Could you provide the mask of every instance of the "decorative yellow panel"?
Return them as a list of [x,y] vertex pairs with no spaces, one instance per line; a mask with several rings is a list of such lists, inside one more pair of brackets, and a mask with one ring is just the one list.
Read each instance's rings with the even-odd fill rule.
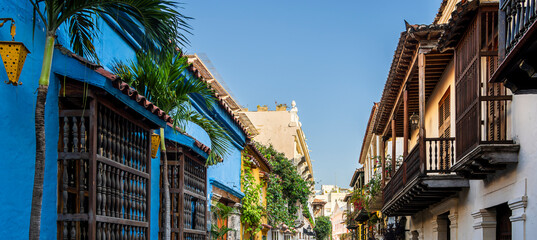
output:
[[151,157],[154,158],[156,157],[158,149],[159,149],[160,141],[160,135],[153,133],[151,139]]
[[5,83],[12,84],[15,86],[22,84],[22,83],[18,81],[26,58],[26,56],[30,51],[25,47],[23,43],[19,42],[8,41],[8,42],[4,41],[0,41],[0,55],[4,64],[8,77],[8,81]]

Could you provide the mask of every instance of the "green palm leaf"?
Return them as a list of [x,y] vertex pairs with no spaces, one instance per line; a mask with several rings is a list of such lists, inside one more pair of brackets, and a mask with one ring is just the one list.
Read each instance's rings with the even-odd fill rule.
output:
[[200,96],[206,106],[210,109],[216,104],[213,90],[209,88],[208,84],[196,78],[186,79],[185,74],[188,59],[176,51],[170,49],[156,53],[137,52],[136,61],[115,62],[112,67],[112,71],[119,76],[123,80],[143,94],[147,99],[169,114],[174,120],[174,125],[184,130],[189,123],[193,123],[199,126],[208,134],[211,141],[211,152],[207,160],[207,165],[212,165],[217,163],[226,156],[230,147],[231,139],[227,132],[216,121],[207,118],[192,109],[192,96],[196,95]]

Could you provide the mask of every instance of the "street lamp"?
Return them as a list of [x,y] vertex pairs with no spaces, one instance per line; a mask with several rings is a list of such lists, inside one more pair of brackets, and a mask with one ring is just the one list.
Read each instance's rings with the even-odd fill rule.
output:
[[27,55],[29,51],[22,42],[15,42],[14,39],[16,32],[15,21],[11,18],[0,18],[0,27],[2,27],[7,21],[11,21],[10,35],[12,36],[12,41],[0,41],[0,55],[4,64],[8,77],[8,81],[4,81],[8,84],[11,84],[15,86],[23,84],[18,81]]

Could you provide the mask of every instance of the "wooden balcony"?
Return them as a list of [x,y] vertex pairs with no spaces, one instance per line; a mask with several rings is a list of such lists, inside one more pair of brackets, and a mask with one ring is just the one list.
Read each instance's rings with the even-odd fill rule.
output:
[[393,177],[386,185],[383,190],[383,199],[384,205],[381,211],[389,216],[399,216],[412,215],[427,208],[432,205],[441,201],[445,198],[455,194],[464,188],[470,187],[468,180],[456,175],[451,170],[451,166],[454,162],[454,146],[455,138],[426,138],[424,142],[424,148],[420,148],[419,142],[403,161],[402,166],[397,169]]
[[537,26],[536,22],[537,14],[537,0],[501,0],[499,14],[499,54],[501,61],[500,65],[490,82],[502,82],[507,87],[511,89],[514,94],[531,92],[532,93],[537,92]]
[[[456,132],[456,136],[460,137],[457,143],[457,160],[451,169],[461,176],[470,179],[483,179],[499,170],[503,170],[510,164],[516,164],[518,160],[519,145],[514,143],[510,137],[508,132],[509,112],[509,106],[512,99],[511,95],[505,95],[505,89],[496,92],[496,95],[482,96],[479,97],[480,101],[473,113],[469,113],[464,115],[468,121],[462,121],[457,125]],[[478,124],[472,124],[475,120]]]

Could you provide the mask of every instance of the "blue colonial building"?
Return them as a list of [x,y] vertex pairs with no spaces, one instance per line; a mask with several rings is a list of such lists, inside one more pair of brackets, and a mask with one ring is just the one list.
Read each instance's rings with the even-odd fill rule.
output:
[[[205,163],[210,147],[208,136],[198,126],[187,127],[185,135],[173,130],[169,116],[107,70],[114,59],[124,60],[133,58],[140,45],[137,41],[138,37],[120,29],[113,19],[98,19],[99,31],[95,46],[101,63],[96,64],[72,53],[69,47],[69,37],[64,29],[59,30],[52,66],[52,71],[45,109],[46,153],[41,228],[41,239],[159,239],[162,213],[161,178],[162,172],[160,155],[151,156],[151,141],[153,133],[160,128],[166,128],[166,143],[169,153],[170,167],[168,172],[171,185],[172,205],[172,230],[174,239],[206,239],[209,207],[208,200],[218,195],[230,203],[239,203],[243,195],[240,190],[241,151],[247,139],[247,134],[224,99],[219,99],[212,108],[193,96],[196,110],[219,123],[233,138],[231,153],[218,165],[207,168]],[[33,8],[29,1],[10,1],[0,7],[0,17],[14,18],[17,28],[15,40],[24,44],[30,52],[27,57],[19,79],[23,84],[18,86],[6,85],[0,86],[0,98],[3,102],[0,113],[0,148],[3,154],[0,164],[0,220],[3,224],[0,234],[5,239],[23,239],[28,237],[35,159],[34,111],[45,40],[44,24],[37,19],[35,29],[33,25]],[[188,78],[205,78],[193,64],[185,73]],[[0,41],[11,41],[9,27],[2,27],[0,31]],[[0,75],[7,79],[5,67],[0,65]]]

